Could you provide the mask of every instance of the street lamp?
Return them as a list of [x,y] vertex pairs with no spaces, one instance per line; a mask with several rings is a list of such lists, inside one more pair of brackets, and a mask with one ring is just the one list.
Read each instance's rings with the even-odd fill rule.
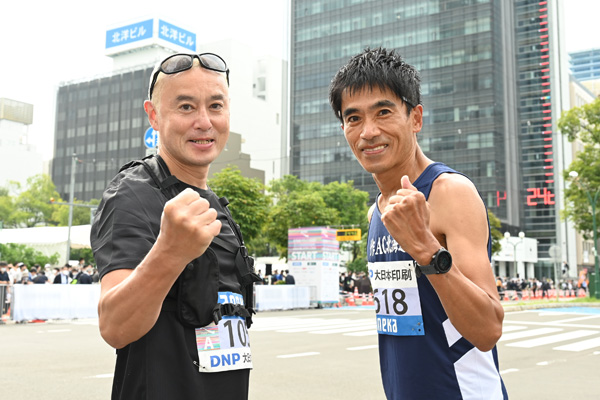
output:
[[[516,273],[518,269],[517,264],[517,259],[516,248],[519,244],[523,243],[523,240],[525,236],[525,233],[521,231],[519,232],[518,237],[522,240],[513,243],[509,240],[511,236],[510,232],[506,231],[504,234],[504,236],[507,242],[513,246],[513,251],[514,259],[515,271]],[[524,276],[525,280],[527,278],[526,274],[526,270],[524,268],[525,272]]]
[[[596,206],[600,192],[600,189],[596,190],[596,191],[593,197],[590,191],[583,184],[579,184],[580,188],[584,190],[587,196],[589,202],[592,208],[593,237],[594,245],[595,273],[595,294],[596,299],[600,299],[600,275],[599,271],[598,246],[597,230],[596,215]],[[569,176],[575,181],[578,177],[578,171],[570,171]]]

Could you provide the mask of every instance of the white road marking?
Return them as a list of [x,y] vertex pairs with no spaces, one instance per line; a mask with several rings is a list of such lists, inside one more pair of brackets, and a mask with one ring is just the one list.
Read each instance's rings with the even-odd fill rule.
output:
[[522,330],[528,328],[525,326],[510,325],[508,326],[504,325],[503,328],[503,333],[505,333],[513,331]]
[[350,332],[369,330],[375,330],[375,322],[373,321],[367,324],[362,324],[354,326],[350,326],[342,327],[334,329],[325,329],[321,330],[311,331],[308,333],[315,334],[330,334]]
[[523,348],[530,348],[545,345],[578,338],[593,335],[599,333],[598,331],[580,330],[568,332],[556,335],[548,336],[543,337],[514,343],[507,344],[507,346]]
[[318,352],[305,352],[307,353],[302,353],[283,355],[278,355],[277,358],[292,358],[310,356],[317,355],[321,354]]
[[520,371],[518,370],[520,369],[511,368],[509,369],[508,369],[501,371],[500,372],[501,375],[505,375],[509,373],[516,372]]
[[499,340],[500,342],[535,336],[562,331],[562,329],[558,328],[539,328],[537,329],[529,330],[516,332],[505,334],[503,334]]
[[345,333],[342,335],[349,336],[357,336],[355,337],[370,336],[377,335],[377,333],[376,329],[371,330],[363,331],[359,332]]
[[378,345],[366,345],[368,346],[363,346],[353,347],[347,348],[347,350],[352,351],[365,350],[369,349],[373,349],[378,348]]
[[600,337],[590,339],[574,343],[553,348],[555,350],[568,351],[577,352],[585,350],[588,350],[593,348],[600,347]]

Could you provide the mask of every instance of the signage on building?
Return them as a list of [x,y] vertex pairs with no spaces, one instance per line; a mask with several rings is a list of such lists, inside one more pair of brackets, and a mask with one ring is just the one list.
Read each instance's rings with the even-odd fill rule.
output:
[[118,46],[122,46],[130,43],[152,38],[153,34],[153,19],[148,20],[112,29],[106,31],[106,49],[112,48]]
[[158,18],[153,18],[121,26],[117,26],[106,31],[106,38],[105,51],[106,55],[112,56],[122,53],[155,45],[159,45],[175,51],[185,51],[196,52],[196,34],[187,30]]
[[162,20],[159,21],[158,37],[166,41],[183,47],[194,52],[196,51],[196,34],[193,33],[178,27]]

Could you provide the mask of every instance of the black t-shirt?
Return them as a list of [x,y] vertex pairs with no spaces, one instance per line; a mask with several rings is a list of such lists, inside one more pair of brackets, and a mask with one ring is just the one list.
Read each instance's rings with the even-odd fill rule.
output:
[[[249,370],[244,370],[215,373],[200,373],[194,363],[198,363],[195,330],[182,324],[178,318],[172,302],[169,307],[165,304],[154,327],[142,338],[117,351],[117,361],[114,378],[112,399],[200,399],[216,397],[227,399],[247,399]],[[142,165],[136,165],[121,172],[116,176],[105,191],[94,220],[91,235],[91,242],[100,277],[118,269],[135,269],[154,245],[160,230],[160,221],[164,205],[168,200]],[[211,246],[216,255],[219,266],[218,290],[241,293],[241,286],[237,278],[234,254],[228,252],[217,246]],[[179,193],[188,187],[196,191],[218,211],[218,219],[223,223],[219,238],[239,246],[238,241],[218,201],[218,197],[210,190],[203,190],[178,181],[174,186],[174,192]],[[177,282],[166,297],[177,299]],[[147,160],[151,166],[157,167],[157,157]]]

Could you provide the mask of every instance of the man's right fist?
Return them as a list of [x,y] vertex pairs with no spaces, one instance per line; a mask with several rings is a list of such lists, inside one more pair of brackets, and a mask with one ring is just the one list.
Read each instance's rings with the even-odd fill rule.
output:
[[161,220],[161,230],[156,243],[160,242],[172,256],[174,260],[182,262],[186,264],[204,253],[212,241],[214,237],[218,235],[221,229],[221,222],[217,218],[217,211],[209,206],[209,202],[192,189],[187,188],[165,204]]

